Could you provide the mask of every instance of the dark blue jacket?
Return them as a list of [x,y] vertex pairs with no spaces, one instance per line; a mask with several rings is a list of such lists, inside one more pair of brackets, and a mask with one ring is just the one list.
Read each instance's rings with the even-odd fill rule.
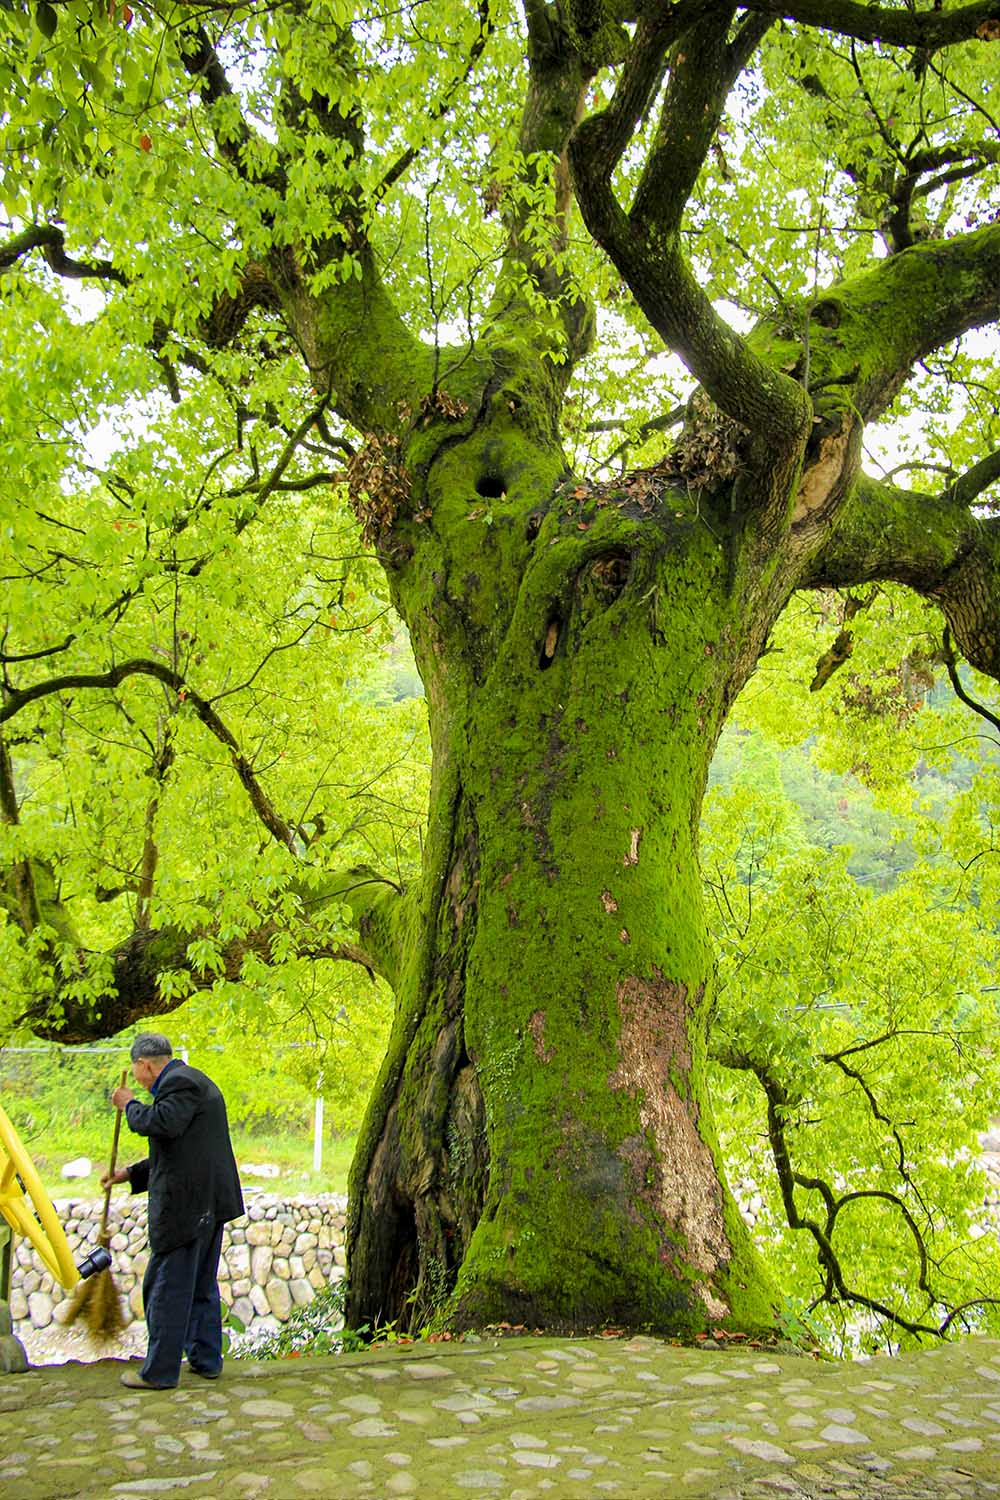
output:
[[124,1112],[130,1130],[149,1139],[149,1157],[129,1168],[129,1180],[133,1193],[148,1190],[149,1244],[154,1252],[167,1252],[205,1232],[209,1225],[239,1217],[244,1209],[237,1167],[231,1146],[225,1104],[219,1088],[201,1071],[176,1060],[160,1074],[151,1105],[132,1099]]

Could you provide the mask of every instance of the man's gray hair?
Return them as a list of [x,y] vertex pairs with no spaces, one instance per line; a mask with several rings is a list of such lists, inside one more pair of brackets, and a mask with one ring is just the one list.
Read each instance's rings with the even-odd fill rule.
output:
[[172,1057],[172,1048],[170,1042],[164,1035],[155,1033],[143,1033],[136,1036],[131,1045],[130,1056],[133,1063],[141,1058]]

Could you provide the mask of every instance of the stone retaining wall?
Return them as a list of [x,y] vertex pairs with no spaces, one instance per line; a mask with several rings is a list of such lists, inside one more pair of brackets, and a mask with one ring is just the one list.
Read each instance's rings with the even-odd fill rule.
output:
[[[226,1226],[219,1271],[220,1294],[249,1334],[274,1330],[287,1320],[293,1308],[310,1304],[318,1290],[343,1278],[345,1261],[344,1238],[346,1199],[338,1195],[286,1198],[251,1191],[247,1196],[247,1214]],[[141,1283],[148,1260],[146,1197],[142,1194],[114,1200],[109,1224],[112,1271],[128,1320],[142,1318]],[[16,1335],[65,1321],[70,1302],[26,1240],[17,1240],[12,1269],[10,1307]],[[75,1259],[78,1263],[96,1246],[103,1199],[94,1201],[56,1200],[55,1205]]]

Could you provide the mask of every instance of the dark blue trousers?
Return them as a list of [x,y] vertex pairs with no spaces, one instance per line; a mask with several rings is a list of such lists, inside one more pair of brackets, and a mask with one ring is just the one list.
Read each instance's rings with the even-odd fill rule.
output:
[[200,1236],[165,1253],[152,1252],[143,1280],[143,1301],[149,1338],[148,1352],[140,1374],[151,1386],[168,1387],[178,1385],[182,1356],[186,1354],[192,1370],[215,1375],[222,1367],[222,1328],[217,1276],[224,1223],[211,1221]]

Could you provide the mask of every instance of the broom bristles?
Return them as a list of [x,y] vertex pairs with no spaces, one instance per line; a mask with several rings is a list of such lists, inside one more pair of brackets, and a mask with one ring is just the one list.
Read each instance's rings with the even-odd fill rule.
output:
[[120,1296],[110,1271],[106,1270],[79,1285],[72,1294],[70,1307],[62,1321],[64,1327],[69,1327],[82,1319],[88,1333],[96,1339],[106,1341],[114,1338],[125,1328],[125,1320],[122,1312]]
[[69,1297],[69,1304],[65,1316],[61,1315],[63,1327],[69,1327],[76,1323],[83,1312],[92,1290],[92,1285],[90,1281],[80,1281]]
[[104,1270],[93,1279],[93,1294],[87,1301],[84,1311],[85,1322],[89,1331],[95,1338],[108,1339],[116,1337],[125,1328],[120,1297],[110,1270]]
[[123,1331],[125,1324],[119,1293],[110,1270],[105,1270],[88,1279],[80,1282],[71,1295],[69,1308],[62,1321],[64,1327],[70,1327],[82,1318],[88,1332],[97,1340],[110,1340]]

